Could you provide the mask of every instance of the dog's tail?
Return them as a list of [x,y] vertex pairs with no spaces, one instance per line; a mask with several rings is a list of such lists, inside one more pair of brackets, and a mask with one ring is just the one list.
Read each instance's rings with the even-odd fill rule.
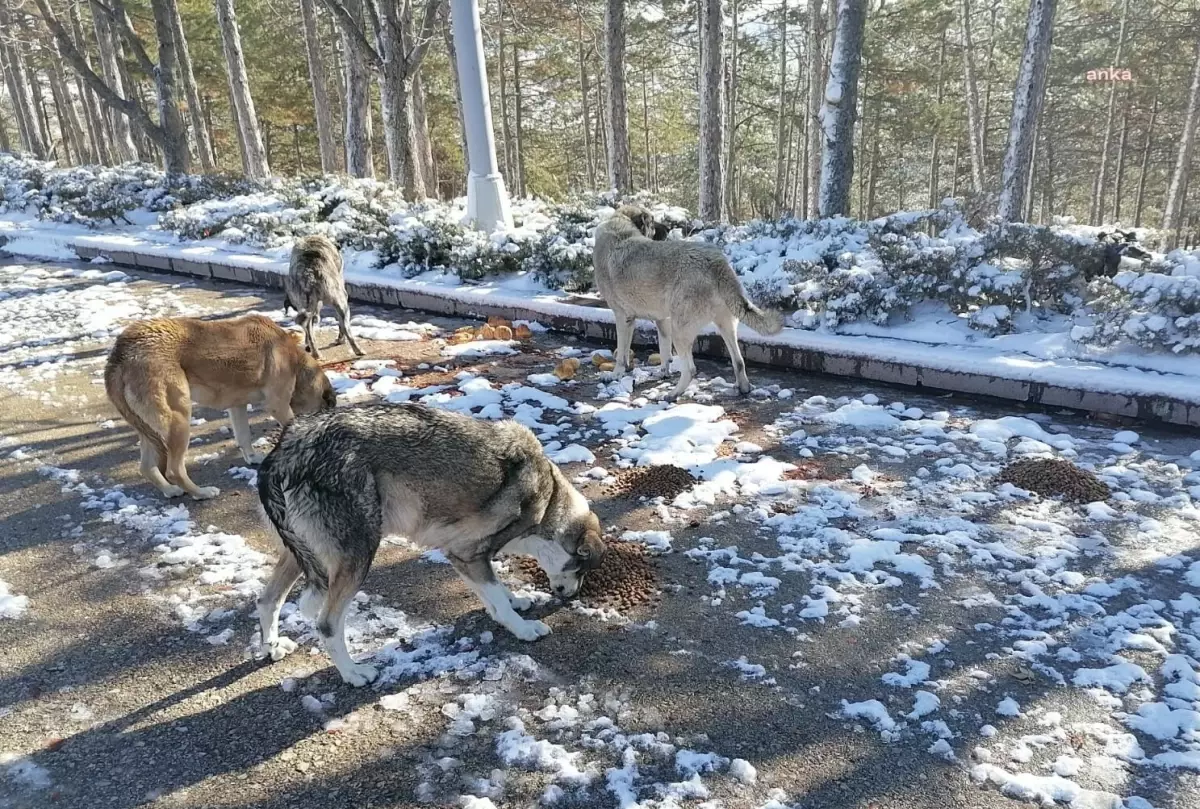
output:
[[771,335],[781,332],[784,322],[783,313],[776,310],[760,308],[748,298],[743,287],[732,268],[724,257],[720,255],[719,260],[723,266],[717,273],[719,291],[722,298],[734,316],[760,334]]
[[258,473],[258,491],[260,501],[267,519],[277,534],[287,552],[294,556],[305,577],[306,586],[298,604],[302,614],[314,619],[322,606],[328,587],[328,573],[323,565],[302,537],[292,530],[287,519],[285,485],[285,474],[278,464],[278,446],[284,441],[286,429],[275,449],[264,459]]
[[168,450],[164,437],[141,417],[126,398],[122,370],[119,360],[119,345],[110,356],[105,369],[105,386],[108,397],[116,409],[135,430],[144,441],[148,442],[156,454],[156,464],[161,472],[165,474]]

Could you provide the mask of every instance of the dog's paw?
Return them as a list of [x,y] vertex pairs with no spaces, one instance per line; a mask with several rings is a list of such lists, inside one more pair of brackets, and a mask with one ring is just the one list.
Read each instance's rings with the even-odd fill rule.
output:
[[551,629],[546,623],[536,620],[527,620],[509,627],[513,635],[524,641],[534,641],[551,633]]
[[364,356],[365,352],[357,346],[352,345],[352,350],[355,355],[360,357]]
[[170,498],[179,497],[185,493],[185,489],[173,484],[169,484],[160,490],[165,497]]
[[510,595],[510,603],[514,610],[519,611],[524,611],[530,608],[533,602],[529,598]]
[[192,493],[192,497],[197,500],[205,500],[217,497],[220,493],[220,489],[216,487],[198,487],[196,491]]
[[265,656],[274,662],[280,661],[298,648],[296,642],[286,637],[279,637],[265,648]]
[[365,664],[355,664],[347,670],[340,671],[343,681],[354,687],[360,687],[368,684],[374,681],[378,676],[378,671],[372,666]]
[[259,451],[254,451],[247,453],[243,453],[243,458],[246,464],[252,466],[256,466],[261,464],[265,460],[266,454]]

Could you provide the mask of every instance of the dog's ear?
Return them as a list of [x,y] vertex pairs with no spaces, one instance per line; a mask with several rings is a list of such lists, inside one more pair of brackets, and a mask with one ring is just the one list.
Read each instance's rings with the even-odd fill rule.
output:
[[585,527],[576,549],[575,554],[585,569],[593,569],[599,566],[606,550],[606,546],[603,539],[599,521],[594,513],[589,512]]

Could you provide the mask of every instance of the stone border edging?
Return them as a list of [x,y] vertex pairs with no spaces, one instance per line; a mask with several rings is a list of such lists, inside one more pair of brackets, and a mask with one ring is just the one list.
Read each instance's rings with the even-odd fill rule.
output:
[[[938,369],[913,362],[883,360],[854,352],[792,345],[768,339],[741,339],[746,360],[775,367],[855,378],[920,389],[992,397],[1046,407],[1066,408],[1181,426],[1200,426],[1200,404],[1184,396],[1108,393],[1065,384],[1005,378],[990,374]],[[615,331],[609,310],[565,302],[543,302],[528,307],[509,296],[465,296],[460,292],[424,287],[420,290],[363,281],[348,273],[346,285],[350,298],[361,303],[417,310],[448,316],[476,318],[500,316],[513,320],[535,320],[554,330],[615,344]],[[271,289],[282,289],[282,267],[267,269],[284,263],[263,258],[258,267],[177,256],[181,250],[164,244],[155,252],[110,248],[87,241],[103,242],[103,238],[83,236],[71,240],[71,246],[83,261],[102,256],[119,266],[248,284]],[[722,340],[715,334],[702,334],[698,339],[699,354],[712,357],[727,357]],[[639,329],[634,340],[640,344],[657,344],[653,332]],[[571,311],[591,308],[599,318],[586,318]]]

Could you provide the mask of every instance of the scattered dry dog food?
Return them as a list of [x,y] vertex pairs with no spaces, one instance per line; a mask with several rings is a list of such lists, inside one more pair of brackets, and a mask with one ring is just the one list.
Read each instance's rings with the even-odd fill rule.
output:
[[[605,607],[622,611],[656,601],[660,596],[658,575],[651,558],[642,545],[634,543],[606,543],[606,552],[599,567],[587,574],[575,598],[592,607]],[[514,564],[520,576],[539,589],[549,590],[549,581],[534,559],[520,556]]]
[[1089,471],[1082,469],[1069,461],[1058,459],[1022,459],[1009,464],[1001,470],[996,482],[1007,483],[1048,497],[1059,496],[1074,502],[1093,502],[1107,499],[1110,495],[1109,487]]
[[574,378],[580,366],[580,361],[576,358],[567,358],[558,363],[552,373],[559,379],[565,381]]
[[630,497],[645,497],[649,498],[662,497],[669,500],[690,489],[697,480],[686,470],[674,465],[659,465],[631,469],[619,473],[613,488],[614,494]]

